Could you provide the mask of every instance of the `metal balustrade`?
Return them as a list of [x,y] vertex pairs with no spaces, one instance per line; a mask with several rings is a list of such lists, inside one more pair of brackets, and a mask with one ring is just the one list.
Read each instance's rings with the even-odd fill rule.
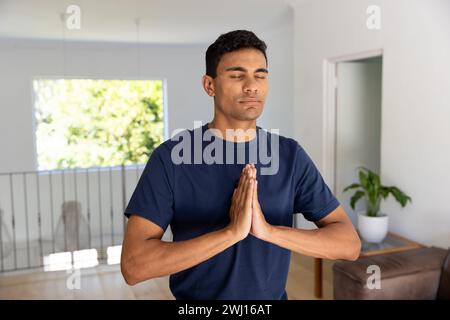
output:
[[108,248],[121,245],[126,225],[126,220],[123,214],[126,205],[146,165],[133,165],[131,166],[99,167],[53,170],[0,173],[0,272],[45,267],[52,255],[70,252],[75,256],[75,252],[95,249],[99,263],[107,261]]

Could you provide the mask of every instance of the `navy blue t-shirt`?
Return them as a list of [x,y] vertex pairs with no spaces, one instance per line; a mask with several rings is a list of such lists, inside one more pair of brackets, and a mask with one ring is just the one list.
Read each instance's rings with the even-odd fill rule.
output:
[[[178,136],[179,141],[168,139],[154,150],[141,176],[125,211],[127,217],[133,214],[141,216],[157,224],[165,231],[170,223],[174,241],[191,239],[225,227],[230,223],[229,212],[233,190],[238,182],[243,168],[256,148],[258,157],[257,161],[253,161],[257,169],[258,196],[266,221],[273,225],[293,227],[293,214],[300,213],[309,221],[317,221],[321,219],[339,206],[339,202],[333,195],[316,167],[304,149],[293,139],[274,134],[257,127],[258,136],[250,142],[232,142],[213,135],[210,141],[203,141],[196,150],[192,139],[190,161],[173,161],[172,152],[175,147],[179,155],[185,155],[184,151],[179,152],[181,135]],[[170,290],[176,299],[288,299],[285,289],[291,255],[289,250],[257,238],[249,234],[245,239],[197,265],[170,276]],[[278,139],[279,161],[276,174],[261,174],[263,168],[274,167],[273,163],[259,157],[260,142],[266,138],[269,155],[276,155],[271,150],[274,137]],[[203,150],[214,141],[223,144],[223,154],[215,152],[210,154],[221,156],[223,161],[210,164],[202,160],[200,165],[194,155],[199,150]],[[184,131],[191,138],[211,132],[206,124],[198,128]]]

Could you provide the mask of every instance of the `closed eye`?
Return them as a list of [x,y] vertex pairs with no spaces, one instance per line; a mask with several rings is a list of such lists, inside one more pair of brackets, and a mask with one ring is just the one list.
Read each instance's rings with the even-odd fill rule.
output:
[[[241,75],[239,76],[229,76],[234,79],[240,79],[244,77]],[[266,79],[266,77],[264,76],[254,76],[258,79]]]

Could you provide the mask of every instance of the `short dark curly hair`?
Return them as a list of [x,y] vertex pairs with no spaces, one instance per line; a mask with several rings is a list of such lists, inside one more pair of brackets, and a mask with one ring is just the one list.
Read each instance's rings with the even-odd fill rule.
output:
[[267,58],[266,51],[267,47],[264,41],[260,40],[253,32],[245,30],[236,30],[220,35],[216,40],[216,41],[209,46],[206,52],[205,58],[206,62],[206,74],[214,79],[217,74],[217,67],[223,54],[245,48],[255,48],[263,53],[267,64]]

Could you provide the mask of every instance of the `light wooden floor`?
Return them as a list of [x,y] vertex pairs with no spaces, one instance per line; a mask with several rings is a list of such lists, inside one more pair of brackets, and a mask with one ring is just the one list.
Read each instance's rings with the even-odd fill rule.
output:
[[[169,289],[168,276],[151,280],[138,284],[132,287],[125,284],[121,274],[119,265],[100,265],[93,268],[81,269],[80,289],[68,290],[66,283],[70,274],[65,271],[55,271],[51,272],[33,271],[8,272],[0,275],[0,299],[164,299],[174,299]],[[292,253],[291,262],[287,285],[287,293],[290,300],[307,299],[314,299],[314,262],[312,258]],[[323,274],[324,278],[323,289],[324,299],[332,299],[332,261],[324,260],[323,267]]]

